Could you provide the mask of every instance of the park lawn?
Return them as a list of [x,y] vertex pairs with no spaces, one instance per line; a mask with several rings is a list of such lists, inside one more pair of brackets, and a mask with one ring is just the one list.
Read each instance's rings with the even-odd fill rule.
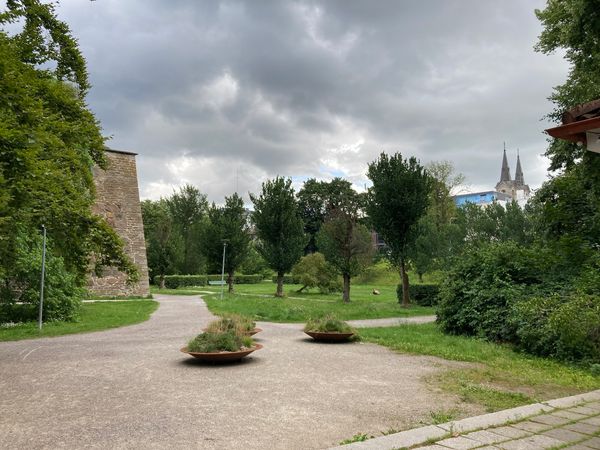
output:
[[[211,312],[215,314],[234,313],[246,315],[260,321],[283,322],[305,322],[311,318],[319,317],[331,313],[340,319],[345,320],[368,319],[394,317],[406,317],[435,314],[434,308],[414,305],[409,308],[402,308],[397,301],[394,286],[354,285],[351,291],[351,301],[348,305],[341,302],[341,293],[329,294],[322,294],[315,291],[300,293],[294,292],[301,286],[297,285],[285,285],[286,298],[277,298],[273,296],[275,283],[263,283],[251,285],[236,285],[236,293],[232,294],[225,293],[222,301],[220,297],[220,287],[204,287],[198,289],[207,292],[211,291],[215,294],[202,294],[203,298]],[[372,295],[373,288],[380,289],[381,295]]]
[[463,401],[484,406],[490,412],[559,397],[571,395],[600,388],[600,376],[595,376],[588,370],[552,360],[515,352],[508,346],[495,344],[474,338],[443,334],[436,324],[406,325],[382,328],[366,328],[358,330],[363,340],[385,346],[403,353],[437,356],[449,360],[476,363],[460,369],[451,369],[433,377],[431,381],[448,391],[458,394]]
[[82,303],[79,319],[75,322],[51,322],[43,324],[42,332],[38,331],[37,322],[29,322],[8,328],[0,327],[0,341],[7,341],[45,337],[104,330],[122,326],[136,324],[148,320],[158,306],[158,302],[150,300],[133,300],[129,301],[107,301],[88,303]]

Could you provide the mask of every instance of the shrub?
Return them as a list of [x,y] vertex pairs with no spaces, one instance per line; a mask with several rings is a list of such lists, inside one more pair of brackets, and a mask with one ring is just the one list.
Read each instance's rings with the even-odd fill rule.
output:
[[446,279],[439,289],[438,321],[444,331],[451,334],[477,335],[495,341],[515,341],[515,328],[508,318],[512,302],[541,290],[544,274],[549,272],[547,265],[551,263],[544,253],[538,249],[521,247],[512,242],[489,244],[465,253],[455,261]]
[[333,267],[327,263],[323,254],[316,252],[301,258],[299,262],[292,268],[292,279],[302,286],[298,292],[308,288],[313,288],[317,287],[321,293],[329,293],[342,291],[342,284],[340,278]]
[[[235,274],[234,277],[234,284],[257,284],[262,282],[264,278],[262,275],[258,274],[253,275]],[[207,281],[221,281],[221,275],[219,274],[214,275],[206,275]],[[225,283],[227,280],[227,274],[225,274],[224,279]]]
[[557,295],[547,296],[524,298],[514,303],[510,316],[511,325],[514,327],[516,335],[518,347],[530,353],[542,356],[550,356],[556,353],[557,334],[549,325],[549,316],[559,307],[563,300]]
[[[409,286],[409,292],[411,301],[421,306],[434,306],[438,304],[439,284],[413,284]],[[396,290],[398,301],[402,302],[402,284],[399,283]]]
[[345,322],[338,319],[332,315],[327,315],[321,318],[311,319],[305,324],[304,331],[321,332],[355,333],[355,330],[351,327]]
[[[0,323],[9,322],[23,322],[37,320],[38,315],[40,292],[40,280],[42,261],[42,238],[38,234],[28,235],[20,231],[14,237],[14,249],[11,264],[6,266],[0,273]],[[43,321],[71,321],[77,318],[84,291],[79,284],[77,276],[66,269],[63,259],[53,254],[52,240],[48,238],[47,244],[43,315]]]
[[197,336],[188,343],[187,348],[189,352],[210,353],[228,351],[232,352],[241,350],[245,348],[251,348],[253,345],[253,341],[250,337],[242,335],[233,330],[221,332],[208,332],[202,333]]
[[[169,289],[175,289],[183,287],[200,286],[205,286],[207,283],[207,275],[166,275],[164,278],[165,283],[165,287]],[[155,284],[158,282],[157,277],[155,277]]]

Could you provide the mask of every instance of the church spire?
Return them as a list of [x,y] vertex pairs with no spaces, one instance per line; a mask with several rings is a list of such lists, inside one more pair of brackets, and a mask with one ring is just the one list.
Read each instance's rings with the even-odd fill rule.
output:
[[504,145],[503,159],[502,163],[501,174],[500,182],[507,181],[511,181],[510,172],[510,171],[507,160],[505,142]]
[[515,181],[517,186],[522,186],[526,183],[524,183],[524,178],[521,166],[519,153],[517,149],[517,161],[515,177]]

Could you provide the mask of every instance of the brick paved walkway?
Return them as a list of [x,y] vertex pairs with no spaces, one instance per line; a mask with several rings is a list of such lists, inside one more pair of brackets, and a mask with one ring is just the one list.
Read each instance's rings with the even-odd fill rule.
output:
[[341,447],[346,450],[352,450],[413,448],[421,450],[476,449],[532,450],[547,449],[563,449],[581,450],[600,449],[600,389],[586,394],[558,399],[439,425],[428,426]]

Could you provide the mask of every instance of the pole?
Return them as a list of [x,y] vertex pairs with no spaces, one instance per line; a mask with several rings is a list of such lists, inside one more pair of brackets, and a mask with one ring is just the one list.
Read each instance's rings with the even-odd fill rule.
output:
[[221,284],[221,292],[220,297],[221,301],[223,299],[224,283],[224,266],[225,262],[226,248],[227,242],[224,242],[223,245],[223,252],[222,265]]
[[38,327],[40,331],[42,328],[42,315],[43,311],[44,289],[45,268],[46,248],[46,229],[45,225],[42,225],[43,235],[42,261],[41,279],[40,286],[40,300],[38,322]]

